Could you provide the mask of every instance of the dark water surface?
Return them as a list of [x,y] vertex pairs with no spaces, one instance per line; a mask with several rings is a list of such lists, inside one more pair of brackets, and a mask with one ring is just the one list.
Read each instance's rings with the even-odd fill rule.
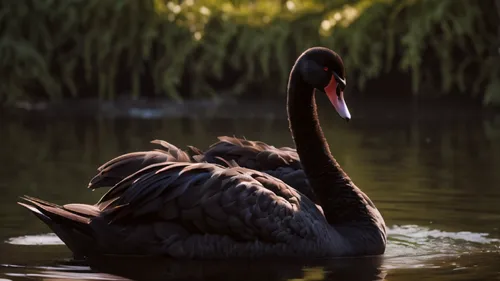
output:
[[293,146],[282,107],[273,108],[257,106],[245,109],[221,107],[208,114],[190,118],[179,116],[161,117],[136,109],[134,118],[119,117],[47,116],[39,114],[0,115],[0,191],[0,280],[300,280],[500,280],[500,118],[482,116],[476,112],[444,111],[380,110],[372,113],[363,109],[353,110],[353,121],[345,123],[331,110],[321,108],[320,113],[324,131],[336,158],[358,186],[368,194],[381,211],[389,228],[389,244],[384,257],[337,259],[324,261],[180,262],[166,260],[124,259],[93,260],[86,263],[72,262],[70,253],[42,222],[16,203],[19,196],[27,194],[57,203],[77,202],[94,203],[106,190],[86,190],[87,184],[99,165],[121,153],[152,148],[148,141],[159,137],[181,147],[193,145],[203,148],[216,141],[218,135],[234,135],[254,140],[258,139],[277,146]]

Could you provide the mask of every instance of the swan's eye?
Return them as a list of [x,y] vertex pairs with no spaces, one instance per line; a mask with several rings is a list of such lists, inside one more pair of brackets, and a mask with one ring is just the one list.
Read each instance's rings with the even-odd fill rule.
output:
[[329,69],[328,67],[327,67],[325,67],[323,68],[326,73]]

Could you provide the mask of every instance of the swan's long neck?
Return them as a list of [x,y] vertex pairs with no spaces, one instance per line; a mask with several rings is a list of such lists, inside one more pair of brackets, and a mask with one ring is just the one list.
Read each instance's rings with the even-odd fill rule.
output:
[[297,71],[292,71],[288,87],[288,95],[287,106],[290,128],[302,166],[317,197],[324,211],[326,218],[330,224],[339,225],[345,223],[365,221],[371,221],[370,212],[366,209],[366,205],[372,205],[371,201],[355,186],[341,168],[331,154],[328,144],[325,138],[318,119],[317,110],[314,94],[314,89],[305,82]]

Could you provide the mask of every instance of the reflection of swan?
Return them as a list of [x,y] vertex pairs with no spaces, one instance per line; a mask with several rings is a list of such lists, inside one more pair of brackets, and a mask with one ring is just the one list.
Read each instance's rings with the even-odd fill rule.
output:
[[[314,48],[305,52],[297,61],[292,70],[289,81],[287,106],[291,129],[304,172],[322,208],[280,180],[261,172],[240,167],[227,168],[207,163],[163,162],[152,164],[137,172],[127,171],[120,165],[111,165],[108,175],[128,175],[113,187],[96,205],[70,204],[59,206],[34,198],[25,197],[28,204],[20,202],[51,227],[54,231],[76,255],[88,256],[106,254],[162,255],[180,258],[214,258],[275,256],[286,257],[321,257],[375,255],[385,252],[386,232],[384,220],[370,199],[356,187],[340,167],[331,154],[318,120],[314,93],[315,89],[324,90],[340,116],[348,120],[351,116],[344,102],[345,73],[342,60],[336,53],[324,48]],[[109,184],[109,176],[92,182],[91,187],[105,186]],[[136,154],[130,154],[124,158],[134,158]]]
[[5,272],[7,276],[26,277],[47,280],[91,280],[122,281],[137,280],[152,281],[156,280],[217,281],[232,280],[247,281],[281,281],[285,280],[296,281],[343,280],[370,281],[383,280],[386,274],[381,265],[382,256],[315,261],[283,260],[223,261],[182,261],[163,258],[129,258],[112,256],[108,257],[90,258],[84,262],[78,261],[69,261],[57,262],[41,266],[23,266],[19,265],[11,266],[5,270],[0,266],[0,272]]
[[91,259],[86,262],[95,270],[136,280],[215,280],[219,281],[226,280],[252,281],[257,280],[263,281],[300,280],[353,280],[362,281],[383,280],[386,273],[381,270],[382,257],[369,257],[346,259],[337,259],[316,262],[306,261],[296,261],[286,260],[277,262],[276,260],[233,261],[229,262],[207,261],[179,261],[168,259],[124,259],[112,257],[104,259]]

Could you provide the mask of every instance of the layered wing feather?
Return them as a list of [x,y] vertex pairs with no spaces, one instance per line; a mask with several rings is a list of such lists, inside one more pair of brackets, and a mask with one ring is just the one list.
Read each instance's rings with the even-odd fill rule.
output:
[[220,136],[218,142],[210,146],[208,150],[203,152],[196,148],[190,147],[192,151],[195,155],[191,157],[199,162],[205,162],[225,165],[224,161],[235,161],[239,166],[258,171],[264,172],[283,181],[301,192],[315,202],[317,201],[314,193],[310,186],[306,176],[302,168],[299,157],[295,149],[288,147],[277,148],[260,141],[253,141],[227,136]]
[[177,147],[165,141],[159,140],[154,140],[150,143],[159,144],[163,149],[157,149],[150,151],[144,151],[128,153],[115,158],[109,161],[98,168],[98,173],[90,182],[88,187],[92,189],[103,187],[109,187],[113,186],[128,176],[152,164],[171,161],[172,162],[191,162],[189,155],[185,152]]
[[193,146],[188,146],[192,156],[175,146],[165,141],[155,140],[152,143],[161,145],[163,149],[156,149],[152,151],[143,151],[124,154],[109,161],[98,168],[98,174],[89,182],[89,188],[109,187],[113,186],[129,175],[152,164],[168,162],[204,162],[218,164],[227,167],[239,166],[253,170],[263,172],[283,181],[299,191],[313,201],[317,202],[316,197],[301,166],[299,157],[295,149],[284,147],[278,148],[259,141],[252,141],[226,136],[220,136],[218,142],[214,144],[205,152]]

